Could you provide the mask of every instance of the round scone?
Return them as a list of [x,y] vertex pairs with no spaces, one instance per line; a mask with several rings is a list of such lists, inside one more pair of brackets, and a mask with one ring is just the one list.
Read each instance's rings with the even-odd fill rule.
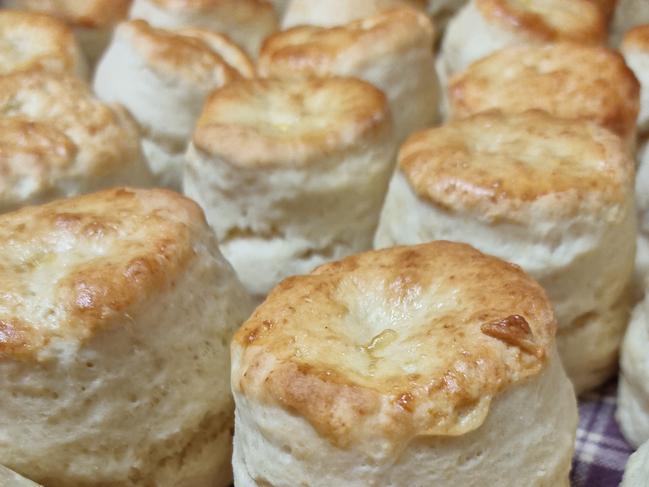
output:
[[406,7],[385,10],[378,14],[337,27],[326,28],[309,26],[297,27],[274,34],[264,42],[258,63],[258,71],[261,76],[272,77],[317,76],[323,77],[333,75],[357,77],[369,82],[386,93],[392,111],[396,138],[399,142],[414,131],[432,125],[436,120],[438,88],[431,47],[433,42],[434,30],[429,18],[423,13]]
[[136,123],[120,105],[106,105],[93,97],[87,85],[75,76],[38,70],[33,70],[0,76],[0,189],[0,213],[29,204],[41,203],[64,196],[71,196],[117,185],[151,186],[153,180],[141,155],[139,131]]
[[188,152],[183,181],[183,190],[205,209],[208,221],[216,232],[222,252],[233,265],[245,286],[257,296],[263,296],[284,277],[309,271],[321,263],[370,248],[392,168],[395,148],[387,102],[383,93],[368,83],[352,78],[325,78],[273,80],[240,80],[221,88],[211,95],[198,122]]
[[646,487],[649,476],[649,441],[640,447],[629,459],[625,468],[624,477],[620,487]]
[[229,384],[229,338],[250,312],[249,297],[222,255],[198,205],[168,190],[114,189],[25,209],[0,216],[3,238],[0,244],[0,389],[0,463],[49,487],[104,485],[137,486],[228,486],[231,479],[230,461],[233,407]]
[[180,189],[185,151],[193,129],[207,95],[215,89],[241,76],[252,77],[255,72],[252,63],[246,54],[226,37],[220,34],[198,29],[184,29],[175,31],[153,28],[144,20],[132,20],[118,25],[110,45],[98,66],[94,81],[95,91],[101,99],[123,104],[138,121],[143,131],[142,145],[146,159],[159,184],[175,189]]
[[39,68],[52,71],[73,73],[82,78],[86,78],[87,70],[86,63],[71,29],[63,22],[51,16],[32,12],[8,10],[0,10],[0,76],[12,72]]
[[639,82],[641,87],[640,93],[640,111],[637,122],[638,131],[641,135],[646,135],[649,130],[649,24],[634,28],[625,35],[622,43],[621,50],[627,64],[631,68]]
[[9,469],[1,465],[0,466],[0,486],[5,487],[39,487],[39,485]]
[[400,149],[398,167],[392,179],[375,239],[375,247],[416,243],[439,239],[467,242],[485,252],[522,266],[545,288],[555,308],[559,327],[557,341],[564,366],[579,393],[604,382],[616,368],[619,347],[628,319],[628,289],[633,272],[636,231],[633,191],[634,163],[620,138],[591,122],[563,121],[542,112],[530,112],[522,115],[480,114],[412,135]]
[[233,41],[244,48],[249,55],[256,57],[262,42],[267,36],[278,29],[278,16],[272,4],[267,0],[134,0],[130,14],[131,18],[144,19],[154,26],[168,29],[189,28],[195,27],[218,32],[228,35]]
[[610,30],[610,44],[614,46],[618,46],[627,32],[631,29],[640,25],[649,23],[649,3],[645,0],[618,0]]
[[535,45],[563,41],[591,44],[603,44],[606,38],[606,25],[605,18],[599,7],[590,0],[549,0],[539,1],[517,0],[471,0],[452,20],[447,27],[441,50],[441,60],[446,77],[465,69],[473,62],[505,47],[520,45]]
[[109,41],[114,26],[126,17],[132,0],[4,0],[3,6],[17,9],[41,11],[59,17],[73,28],[90,66],[94,66],[102,54]]
[[236,407],[233,465],[236,487],[344,486],[529,487],[567,487],[577,420],[575,394],[558,358],[554,341],[555,323],[551,306],[540,286],[515,266],[483,254],[467,245],[449,242],[436,242],[369,252],[321,266],[308,275],[291,277],[279,284],[235,335],[232,344],[232,384]]
[[594,121],[622,137],[630,149],[635,147],[636,121],[639,110],[639,83],[621,55],[615,51],[600,46],[586,46],[568,43],[561,43],[543,46],[527,46],[506,48],[476,62],[450,80],[448,95],[452,115],[457,118],[494,109],[507,113],[519,113],[532,109],[540,109],[560,118]]
[[426,5],[426,0],[305,0],[291,0],[282,22],[282,28],[286,29],[291,27],[309,25],[314,26],[331,27],[345,24],[352,21],[375,15],[386,9],[399,6],[409,6],[424,10]]
[[621,369],[618,390],[618,407],[616,413],[616,418],[623,434],[630,443],[637,447],[649,440],[649,404],[646,399],[649,395],[649,358],[646,351],[649,347],[649,295],[645,294],[644,298],[635,308],[626,334],[622,345],[620,365]]

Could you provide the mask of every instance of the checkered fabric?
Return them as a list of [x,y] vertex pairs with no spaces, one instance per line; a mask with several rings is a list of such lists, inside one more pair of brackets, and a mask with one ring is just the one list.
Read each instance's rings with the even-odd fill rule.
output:
[[571,479],[572,487],[617,487],[621,481],[627,459],[633,450],[623,438],[614,417],[617,403],[616,395],[617,383],[610,383],[602,389],[584,396],[580,401],[579,407],[580,419],[577,433],[576,450],[571,473]]

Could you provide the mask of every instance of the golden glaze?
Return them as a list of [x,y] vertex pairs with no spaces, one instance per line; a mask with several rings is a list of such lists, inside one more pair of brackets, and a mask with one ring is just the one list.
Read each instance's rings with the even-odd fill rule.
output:
[[590,0],[475,0],[477,8],[487,20],[493,23],[497,23],[504,28],[529,37],[535,40],[546,42],[569,41],[593,44],[603,44],[606,39],[606,21],[601,9]]
[[104,27],[112,25],[118,22],[126,17],[132,0],[10,0],[13,6],[28,10],[42,11],[61,18],[75,27],[84,27],[89,28]]
[[518,113],[533,109],[544,110],[560,118],[588,120],[594,121],[616,133],[628,141],[634,137],[636,120],[639,109],[639,83],[618,52],[602,47],[584,46],[567,43],[542,46],[511,47],[499,51],[470,65],[466,70],[452,78],[449,85],[449,100],[453,116],[457,118],[492,109],[498,109],[508,113]]
[[402,145],[398,158],[398,166],[418,196],[446,209],[459,212],[478,212],[483,216],[528,219],[530,214],[520,212],[542,198],[553,198],[555,207],[552,211],[572,215],[592,209],[597,213],[602,206],[625,202],[633,184],[634,164],[620,138],[591,122],[576,122],[558,119],[539,110],[517,115],[504,115],[498,112],[488,112],[449,122],[445,125],[415,133]]
[[0,10],[0,74],[37,68],[66,72],[76,72],[81,61],[81,55],[73,34],[70,28],[62,22],[50,16],[32,12],[5,10]]
[[[233,378],[233,389],[258,401],[278,405],[307,419],[319,433],[338,446],[346,447],[363,440],[385,438],[396,446],[417,435],[462,435],[479,427],[488,413],[491,399],[506,389],[541,372],[553,343],[555,325],[552,309],[542,289],[519,268],[483,254],[462,243],[434,242],[426,244],[363,253],[320,267],[308,275],[288,278],[277,286],[233,338],[233,354],[238,365]],[[489,324],[504,320],[498,337]]]
[[[196,29],[173,31],[151,27],[145,20],[133,20],[120,24],[117,35],[127,38],[134,48],[146,61],[148,66],[171,77],[181,76],[199,83],[211,82],[220,85],[236,79],[240,72],[225,61],[219,50],[234,51],[234,55],[248,60],[247,65],[251,64],[248,58],[235,44],[228,42],[224,36],[218,34],[212,35],[209,31]],[[242,69],[246,70],[246,60]]]
[[386,98],[383,93],[368,83],[352,78],[319,78],[277,80],[273,79],[238,80],[214,92],[209,98],[197,123],[193,136],[194,146],[237,166],[292,166],[306,165],[315,160],[322,160],[322,153],[333,153],[351,148],[355,144],[371,143],[379,137],[389,136],[390,120]]
[[201,210],[195,203],[169,190],[114,189],[24,209],[0,216],[0,223],[4,233],[0,248],[0,357],[26,358],[56,339],[84,339],[104,328],[127,322],[129,309],[144,302],[162,289],[172,285],[194,256],[192,234],[198,226],[203,229],[206,224]]
[[276,33],[267,38],[262,47],[258,63],[258,70],[262,76],[279,77],[291,76],[296,74],[325,75],[331,73],[333,67],[342,63],[358,63],[375,62],[387,53],[395,54],[419,47],[428,48],[433,44],[434,30],[428,16],[411,8],[402,7],[387,10],[374,16],[351,22],[343,26],[328,28],[309,26],[301,26]]

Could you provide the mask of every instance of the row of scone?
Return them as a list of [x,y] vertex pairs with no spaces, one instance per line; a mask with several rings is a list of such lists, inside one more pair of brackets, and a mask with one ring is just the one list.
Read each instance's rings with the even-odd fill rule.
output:
[[[2,268],[0,272],[0,461],[10,469],[47,487],[106,485],[135,486],[227,486],[234,474],[235,486],[452,486],[567,486],[577,420],[575,394],[556,353],[553,309],[543,289],[519,268],[460,243],[438,242],[361,253],[319,267],[308,275],[290,277],[278,285],[235,334],[252,309],[251,300],[221,252],[200,208],[192,201],[168,190],[121,188],[71,198],[0,215]],[[0,467],[0,485],[33,485]],[[235,409],[230,387],[236,404],[234,451],[232,455],[232,431]]]
[[[100,146],[80,142],[103,131],[104,123],[89,124],[87,115],[77,116],[73,93],[84,93],[82,106],[100,107],[105,120],[128,120],[121,110],[95,101],[80,82],[64,75],[24,69],[7,77],[3,124],[20,124],[5,146],[15,161],[29,161],[28,179],[19,173],[7,187],[15,191],[33,190],[32,173],[50,185],[39,201],[61,195],[54,184],[69,167],[77,168],[77,184],[60,184],[66,195],[96,189],[82,186],[86,174],[107,185],[122,183],[141,185],[165,183],[178,188],[184,171],[184,190],[204,207],[221,246],[249,290],[262,296],[287,274],[304,273],[317,264],[369,248],[373,238],[377,246],[445,238],[469,242],[487,252],[520,264],[540,281],[551,296],[559,323],[559,347],[569,374],[580,391],[606,379],[615,367],[617,349],[626,323],[635,234],[631,151],[635,145],[638,85],[618,55],[600,46],[560,44],[507,48],[469,66],[449,79],[448,103],[453,122],[412,136],[400,149],[397,172],[392,175],[395,148],[408,133],[434,122],[436,97],[431,51],[433,30],[428,18],[412,10],[398,9],[334,28],[300,27],[273,35],[263,44],[257,72],[271,80],[247,80],[255,71],[247,55],[224,36],[195,28],[172,31],[154,28],[141,20],[121,24],[95,77],[95,88],[102,97],[124,103],[141,125],[147,170],[138,152],[137,135],[128,121],[119,122],[121,134]],[[102,155],[111,155],[135,138],[135,157],[111,161],[137,161],[119,180],[85,169]],[[533,12],[535,21],[556,21],[553,10]],[[465,8],[484,13],[486,2],[476,1]],[[60,157],[57,165],[42,164],[52,153]],[[497,11],[516,2],[492,2]],[[524,4],[511,12],[531,16]],[[356,79],[329,77],[355,75],[383,90]],[[381,209],[390,177],[392,181],[381,217]],[[18,195],[14,207],[30,202]],[[565,39],[557,35],[542,42]],[[323,77],[304,80],[304,74]]]

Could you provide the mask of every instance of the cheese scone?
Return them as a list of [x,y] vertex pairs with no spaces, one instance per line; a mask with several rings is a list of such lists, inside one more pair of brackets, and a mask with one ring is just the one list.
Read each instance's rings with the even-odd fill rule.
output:
[[630,307],[628,291],[633,273],[636,232],[633,184],[634,163],[621,138],[593,123],[561,120],[542,112],[508,115],[492,112],[477,115],[414,134],[400,149],[397,170],[392,179],[375,239],[375,247],[416,243],[439,239],[467,242],[485,252],[521,266],[545,288],[554,306],[559,327],[557,337],[558,348],[568,375],[579,392],[595,387],[610,377],[617,367],[618,352],[627,322]]
[[448,94],[452,117],[459,118],[480,112],[496,109],[506,113],[519,113],[534,109],[543,110],[559,118],[594,121],[623,138],[631,151],[635,148],[636,132],[636,121],[639,110],[639,84],[632,71],[627,67],[621,54],[603,47],[578,45],[569,42],[543,46],[508,47],[472,64],[450,80]]
[[256,57],[262,42],[267,36],[278,29],[278,16],[272,4],[267,0],[134,0],[130,15],[131,19],[144,19],[153,26],[169,29],[190,28],[200,28],[224,34],[228,36],[236,43],[245,49],[250,56]]
[[90,66],[94,66],[102,54],[110,39],[114,26],[126,17],[132,0],[4,0],[3,5],[5,7],[44,12],[60,18],[73,28],[82,49]]
[[232,344],[232,385],[236,404],[233,466],[236,487],[350,486],[525,487],[567,487],[577,420],[575,394],[557,355],[554,338],[556,324],[550,303],[541,287],[517,267],[481,253],[465,244],[439,241],[412,247],[399,247],[363,253],[319,267],[307,275],[290,277],[279,284],[235,335]]
[[119,25],[108,49],[98,66],[94,81],[94,88],[99,97],[106,101],[122,103],[139,122],[143,132],[142,146],[149,166],[160,185],[176,189],[181,187],[184,156],[193,128],[208,94],[217,88],[240,77],[253,77],[254,67],[249,57],[225,36],[202,29],[182,29],[174,31],[151,27],[148,23],[142,20],[132,20]]
[[440,57],[447,77],[465,69],[473,62],[505,47],[525,45],[538,45],[562,41],[589,44],[603,44],[606,39],[606,21],[601,9],[590,0],[545,0],[541,1],[515,0],[471,0],[453,19],[448,25],[442,44]]
[[241,80],[228,84],[211,95],[197,124],[187,156],[182,189],[205,209],[208,221],[216,233],[222,252],[232,264],[246,287],[256,296],[263,296],[285,276],[305,272],[322,263],[370,248],[393,165],[395,145],[387,102],[383,93],[371,85],[357,78],[327,78],[271,80]]
[[37,69],[0,76],[0,190],[0,213],[29,204],[41,203],[57,198],[76,195],[118,185],[150,186],[154,182],[141,154],[139,130],[135,122],[122,106],[103,103],[93,97],[87,85],[75,76]]
[[258,64],[258,73],[264,77],[281,78],[301,76],[306,77],[324,77],[333,75],[358,77],[376,86],[386,94],[391,108],[397,140],[401,141],[412,132],[434,124],[437,116],[437,102],[438,87],[431,48],[434,35],[433,26],[426,15],[413,9],[403,7],[386,10],[378,14],[337,27],[326,28],[309,26],[297,27],[274,34],[267,39],[262,47]]
[[250,299],[223,257],[198,205],[172,191],[119,188],[27,208],[0,216],[4,237],[0,243],[0,389],[0,462],[48,487],[104,485],[173,487],[178,486],[230,486],[233,407],[229,379],[229,340],[250,311]]
[[50,71],[75,74],[81,78],[85,78],[87,74],[87,68],[85,59],[82,54],[72,31],[65,23],[58,19],[48,15],[26,11],[0,10],[0,76],[17,71],[23,71],[38,68]]

